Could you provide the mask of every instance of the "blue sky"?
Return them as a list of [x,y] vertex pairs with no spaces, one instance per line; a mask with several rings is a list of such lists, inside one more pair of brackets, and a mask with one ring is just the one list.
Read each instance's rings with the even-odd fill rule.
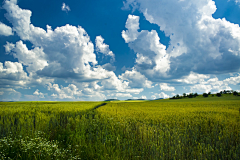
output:
[[192,0],[109,0],[94,0],[82,1],[72,0],[64,1],[54,0],[50,1],[42,0],[4,0],[0,5],[0,101],[21,101],[32,100],[36,101],[57,100],[63,101],[94,100],[102,100],[114,98],[123,99],[133,99],[142,98],[146,99],[167,98],[177,94],[188,93],[200,93],[210,92],[214,93],[224,90],[233,90],[240,91],[240,16],[240,0],[202,0],[198,1]]

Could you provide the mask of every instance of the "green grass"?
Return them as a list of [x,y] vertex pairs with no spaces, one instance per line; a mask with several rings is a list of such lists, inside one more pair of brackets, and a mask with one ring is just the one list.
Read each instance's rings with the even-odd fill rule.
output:
[[[195,98],[169,99],[150,101],[124,101],[102,102],[0,102],[0,159],[105,159],[174,159],[239,159],[240,155],[240,96],[224,95],[221,97],[209,97],[205,98],[201,96]],[[98,107],[101,103],[106,103],[104,106]]]

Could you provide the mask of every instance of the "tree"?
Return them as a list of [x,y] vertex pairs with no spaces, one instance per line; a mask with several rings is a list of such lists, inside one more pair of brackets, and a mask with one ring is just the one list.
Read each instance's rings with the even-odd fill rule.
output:
[[194,97],[198,96],[197,92],[196,94],[195,92]]
[[179,95],[178,93],[176,96],[176,97],[178,100],[180,96]]
[[186,97],[186,93],[183,93],[183,96]]
[[235,91],[234,90],[233,95],[237,96],[239,94],[237,93],[239,92]]
[[190,93],[188,97],[191,98],[193,98],[193,93]]
[[215,94],[219,97],[221,96],[221,93],[219,93]]
[[207,93],[203,93],[203,97],[208,97],[208,94]]
[[208,95],[211,95],[211,92],[208,92]]

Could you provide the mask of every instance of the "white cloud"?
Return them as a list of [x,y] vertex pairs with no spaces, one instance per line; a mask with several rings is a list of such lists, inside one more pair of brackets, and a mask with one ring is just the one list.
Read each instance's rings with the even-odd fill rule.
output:
[[116,60],[115,59],[115,56],[113,52],[111,51],[110,51],[109,47],[110,46],[102,42],[105,40],[100,36],[97,36],[95,40],[96,46],[96,51],[99,52],[100,52],[107,56],[111,56],[112,57],[112,61]]
[[6,43],[8,44],[4,45],[6,53],[7,55],[10,51],[11,52],[12,49],[15,48],[15,44],[7,42]]
[[62,99],[73,99],[77,98],[75,96],[79,97],[80,96],[82,95],[82,91],[81,90],[77,90],[79,89],[73,84],[70,84],[66,87],[62,87],[61,85],[61,89],[58,84],[52,84],[50,83],[48,87],[48,89],[53,89],[51,90],[55,91],[55,95],[54,92],[51,96],[55,98]]
[[139,98],[142,99],[146,99],[148,98],[144,95],[143,95]]
[[46,84],[54,81],[54,79],[43,77],[38,77],[33,75],[29,75],[29,77],[25,71],[24,71],[22,63],[16,62],[5,61],[4,64],[0,62],[0,89],[3,88],[8,88],[17,89],[21,88],[25,89],[28,88],[28,89],[37,85],[46,85]]
[[25,44],[24,45],[21,40],[17,42],[16,45],[9,43],[8,42],[6,46],[5,44],[5,50],[9,52],[12,52],[13,56],[18,59],[18,61],[26,66],[27,66],[27,70],[30,74],[42,69],[47,66],[48,66],[48,62],[47,62],[45,53],[43,52],[43,48],[35,47],[34,49],[30,50],[29,51]]
[[118,77],[123,80],[126,80],[130,83],[128,84],[130,87],[137,88],[152,88],[152,82],[150,81],[143,75],[139,72],[137,72],[134,68],[130,71],[126,70],[123,74]]
[[169,98],[169,95],[168,95],[163,92],[162,91],[159,95],[158,93],[159,98],[165,98],[163,99]]
[[151,96],[152,99],[156,99],[157,97],[154,95]]
[[[134,0],[129,0],[125,2],[123,2],[124,6],[123,5],[122,9],[129,10],[132,6],[132,10],[135,11],[138,7],[138,5],[136,1]],[[130,8],[130,4],[134,4],[131,6]]]
[[[19,35],[22,40],[29,40],[35,48],[29,51],[21,41],[16,44],[16,48],[19,52],[15,52],[15,56],[20,59],[23,55],[28,56],[24,59],[19,60],[24,64],[27,64],[30,72],[30,61],[34,57],[29,57],[29,53],[35,57],[40,58],[39,60],[36,60],[38,65],[34,66],[32,63],[32,68],[35,67],[34,70],[38,75],[47,77],[64,78],[66,77],[78,79],[80,81],[88,81],[108,78],[114,73],[108,71],[97,65],[96,56],[94,53],[94,46],[85,30],[81,26],[77,27],[69,25],[58,27],[53,31],[50,26],[47,26],[47,31],[41,28],[35,26],[31,23],[30,18],[32,14],[30,10],[21,9],[17,4],[16,6],[16,1],[10,0],[6,0],[3,8],[7,10],[6,17],[13,25],[13,30]],[[11,45],[7,45],[6,50],[10,50]]]
[[235,85],[240,84],[240,74],[237,76],[228,78],[223,81],[224,82],[226,83]]
[[41,91],[40,93],[38,89],[32,94],[39,96],[39,98],[46,98],[44,97],[45,93],[44,95]]
[[[4,76],[4,73],[8,74],[13,73],[24,73],[22,64],[17,62],[14,62],[6,61],[4,62],[5,68],[3,67],[3,63],[0,62],[0,71],[2,72],[1,76]],[[26,76],[20,75],[20,77],[24,77]]]
[[[26,66],[26,69],[29,74],[29,84],[34,85],[42,84],[40,85],[53,84],[48,86],[48,88],[52,93],[52,97],[59,99],[72,99],[91,98],[102,99],[106,98],[104,94],[114,94],[119,93],[130,96],[129,94],[138,94],[143,91],[143,88],[131,88],[130,83],[133,83],[132,78],[130,81],[121,79],[114,74],[115,67],[111,65],[113,64],[107,63],[102,66],[98,65],[94,51],[94,46],[85,30],[79,26],[78,27],[67,25],[53,29],[47,25],[47,30],[34,26],[30,20],[32,13],[30,10],[22,9],[17,5],[17,1],[11,0],[6,0],[3,6],[3,8],[7,10],[6,17],[13,25],[13,29],[21,39],[21,40],[14,44],[8,42],[5,46],[5,51],[9,54],[13,55],[22,65]],[[104,54],[109,56],[113,59],[114,55],[110,50],[108,45],[104,43],[104,39],[99,35],[96,39],[96,49]],[[58,84],[55,84],[54,80],[59,78],[63,79],[69,85],[65,87],[59,87]],[[151,82],[147,80],[144,76],[136,72],[145,83],[142,87],[151,87]],[[33,45],[31,50],[21,41],[30,41]],[[38,90],[34,95],[41,94]]]
[[[28,10],[24,10],[20,8],[15,4],[17,4],[17,0],[6,0],[3,6],[3,9],[6,9],[7,13],[5,15],[6,18],[12,23],[13,27],[13,31],[17,32],[17,33],[23,40],[27,40],[29,37],[28,32],[31,31],[31,32],[36,28],[32,25],[30,25],[30,19],[32,12]],[[37,27],[38,31],[42,32],[43,30]]]
[[103,68],[109,71],[115,71],[116,69],[116,67],[109,63],[105,63],[107,64],[102,65]]
[[202,93],[213,92],[218,92],[224,90],[232,90],[231,87],[227,86],[229,85],[223,81],[221,81],[216,77],[214,78],[209,79],[206,81],[201,82],[198,84],[196,84],[190,87],[190,91],[193,93],[194,92]]
[[126,89],[125,92],[129,93],[138,94],[142,92],[143,92],[144,89],[143,88],[135,89],[137,88],[133,88],[131,89]]
[[193,84],[200,83],[205,81],[205,79],[209,79],[210,77],[209,75],[199,74],[193,72],[189,72],[191,73],[187,76],[182,77],[182,79],[178,79],[175,81],[180,82],[182,82],[188,84]]
[[206,93],[210,92],[213,88],[212,89],[212,85],[201,84],[197,84],[193,86],[192,86],[190,90],[192,93],[196,93],[194,92],[201,93]]
[[8,87],[19,86],[19,87],[23,86],[27,83],[29,79],[26,72],[23,69],[23,67],[21,63],[15,62],[5,61],[4,64],[0,62],[0,86],[3,87]]
[[160,83],[159,85],[161,90],[168,91],[175,91],[175,88],[170,86],[169,87],[167,83]]
[[155,94],[151,96],[151,98],[156,99],[157,98],[161,98],[165,99],[171,97],[163,92],[160,93],[155,93]]
[[71,11],[70,7],[64,3],[63,3],[61,8],[62,10],[63,11],[67,11],[65,12]]
[[[162,53],[160,54],[155,51],[151,53],[149,47],[158,48],[155,46],[162,46],[156,42],[158,42],[154,35],[154,31],[146,32],[144,36],[137,35],[129,45],[136,53],[141,54],[149,59],[147,64],[145,64],[141,67],[135,67],[149,79],[151,79],[149,74],[156,75],[161,75],[166,73],[165,77],[179,78],[188,74],[192,71],[196,73],[205,74],[226,73],[238,71],[240,68],[240,28],[238,24],[231,23],[225,19],[215,19],[211,16],[216,10],[215,2],[211,0],[205,0],[199,1],[191,0],[187,1],[171,0],[163,0],[159,1],[153,0],[126,0],[125,5],[126,8],[131,6],[140,10],[148,21],[158,25],[165,34],[170,37],[169,46],[166,51],[163,45],[161,50],[157,49]],[[155,55],[161,55],[162,62],[158,59],[154,60]],[[156,64],[158,61],[161,67],[161,69],[156,69]],[[147,33],[152,35],[150,41],[147,37]],[[147,54],[143,54],[144,49],[149,52]],[[158,70],[162,71],[158,74],[156,74]],[[150,66],[150,61],[154,65]]]
[[115,90],[123,92],[128,87],[128,83],[126,82],[124,82],[118,78],[114,73],[110,78],[102,80],[101,83],[101,84],[104,88],[102,89],[107,90]]
[[106,97],[101,90],[102,88],[94,82],[90,82],[92,83],[84,83],[70,84],[67,86],[66,87],[60,86],[57,84],[55,84],[49,83],[47,87],[51,92],[53,92],[51,96],[52,97],[56,99],[75,100],[101,100],[106,99]]
[[209,75],[199,74],[192,72],[187,76],[184,76],[183,79],[179,79],[175,81],[180,82],[184,85],[187,84],[188,84],[190,88],[190,92],[192,93],[196,92],[198,93],[217,92],[224,90],[231,90],[231,87],[228,85],[231,84],[236,85],[240,83],[240,79],[239,76],[231,77],[221,81],[215,75],[214,78],[210,78],[210,76]]
[[7,36],[13,35],[12,28],[6,25],[1,22],[0,23],[0,35]]
[[0,92],[5,94],[0,94],[0,101],[16,101],[20,100],[21,94],[21,93],[11,88],[0,88]]
[[[13,26],[13,29],[21,39],[21,40],[14,44],[8,42],[5,46],[5,51],[17,58],[21,65],[24,65],[29,74],[28,78],[29,78],[28,86],[52,84],[53,87],[48,87],[53,94],[51,96],[59,99],[83,99],[94,98],[101,100],[107,97],[103,94],[108,92],[113,93],[119,92],[125,94],[129,91],[129,93],[138,94],[144,90],[142,89],[132,89],[128,86],[129,82],[124,81],[115,75],[113,71],[116,68],[109,63],[107,63],[102,66],[98,65],[94,51],[94,46],[85,30],[80,26],[76,27],[68,24],[64,26],[55,28],[53,31],[51,27],[47,25],[47,30],[34,26],[30,20],[32,13],[30,10],[22,9],[17,5],[17,1],[13,0],[6,0],[3,7],[7,12],[5,16]],[[107,44],[103,43],[104,39],[99,35],[96,39],[96,48],[101,52],[114,58],[114,54],[110,50]],[[54,80],[60,78],[62,79],[71,86],[61,87],[55,85]],[[29,41],[32,45],[32,49],[30,49],[22,42]],[[77,87],[75,90],[73,84]]]
[[115,96],[118,97],[131,97],[133,96],[129,93],[116,93]]
[[129,47],[134,50],[137,55],[135,68],[141,73],[147,77],[150,80],[158,79],[160,77],[167,77],[167,72],[170,68],[170,64],[169,57],[166,53],[166,46],[165,46],[159,42],[160,38],[155,30],[150,31],[144,30],[140,31],[142,32],[138,32],[139,26],[139,16],[129,15],[126,24],[126,28],[129,30],[123,31],[122,32],[122,36],[125,40],[126,43],[128,43]]
[[128,15],[128,17],[125,27],[129,30],[123,31],[122,32],[122,36],[124,39],[126,43],[132,42],[132,41],[136,40],[139,35],[138,28],[139,30],[139,16],[132,15]]

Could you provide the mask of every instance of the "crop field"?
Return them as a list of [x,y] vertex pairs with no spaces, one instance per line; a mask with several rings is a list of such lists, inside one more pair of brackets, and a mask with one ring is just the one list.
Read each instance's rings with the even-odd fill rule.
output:
[[240,159],[240,96],[226,96],[224,97],[212,97],[206,98],[200,97],[193,99],[187,98],[183,99],[171,100],[141,101],[125,101],[103,102],[0,102],[0,159],[109,159],[113,160],[139,159],[143,160],[150,159]]

